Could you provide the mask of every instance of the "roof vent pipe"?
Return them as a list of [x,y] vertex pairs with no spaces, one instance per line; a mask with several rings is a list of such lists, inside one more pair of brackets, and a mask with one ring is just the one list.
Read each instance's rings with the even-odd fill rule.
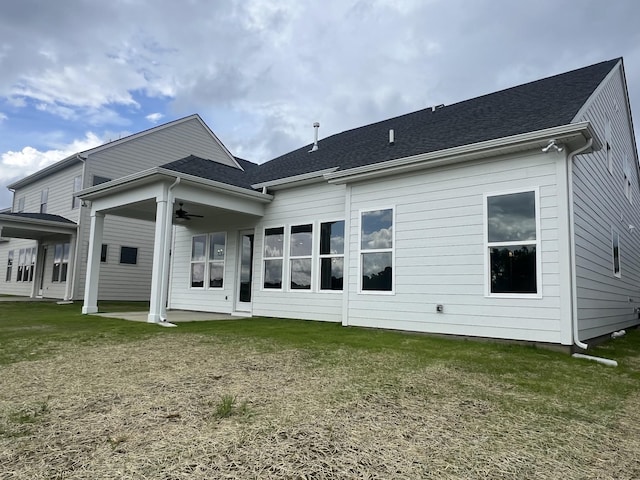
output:
[[389,131],[389,143],[390,145],[394,145],[395,142],[394,131],[395,130],[391,129]]
[[314,142],[312,147],[309,153],[318,150],[318,132],[320,124],[318,122],[314,122],[313,126],[314,128]]

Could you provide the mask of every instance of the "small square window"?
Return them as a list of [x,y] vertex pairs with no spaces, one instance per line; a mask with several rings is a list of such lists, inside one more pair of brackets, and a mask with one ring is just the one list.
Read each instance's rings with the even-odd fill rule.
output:
[[138,249],[135,247],[130,247],[122,246],[120,254],[120,264],[129,264],[133,265],[137,264],[137,259]]

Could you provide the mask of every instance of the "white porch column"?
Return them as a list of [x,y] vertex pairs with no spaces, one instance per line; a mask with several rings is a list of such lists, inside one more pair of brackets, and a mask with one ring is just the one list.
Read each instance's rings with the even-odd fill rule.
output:
[[68,301],[72,299],[73,292],[72,290],[73,284],[75,280],[75,254],[77,238],[77,234],[73,233],[70,239],[69,256],[67,270],[67,275],[65,291],[63,300]]
[[104,222],[104,213],[98,212],[92,212],[91,216],[91,220],[86,278],[84,296],[84,303],[82,309],[83,314],[98,313],[97,301],[99,276],[101,247],[103,238]]
[[156,205],[155,238],[154,244],[152,272],[150,303],[150,309],[147,321],[151,323],[158,323],[166,319],[166,295],[163,294],[164,280],[164,276],[168,269],[169,258],[168,223],[168,204],[166,191],[164,196],[156,198]]

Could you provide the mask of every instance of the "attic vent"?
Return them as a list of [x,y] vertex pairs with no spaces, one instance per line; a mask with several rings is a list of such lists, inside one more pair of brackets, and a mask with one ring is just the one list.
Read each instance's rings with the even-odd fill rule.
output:
[[318,122],[314,122],[313,126],[315,131],[314,132],[314,142],[312,147],[309,151],[309,153],[313,152],[317,150],[318,150],[318,132],[320,124]]
[[430,107],[432,112],[436,112],[435,111],[440,109],[444,107],[446,105],[442,104],[438,104],[440,105],[434,105]]

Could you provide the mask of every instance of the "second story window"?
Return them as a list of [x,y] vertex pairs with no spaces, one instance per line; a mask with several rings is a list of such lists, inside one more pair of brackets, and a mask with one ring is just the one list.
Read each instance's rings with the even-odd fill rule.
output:
[[16,212],[19,213],[24,212],[25,204],[25,197],[23,196],[24,197],[20,197],[17,202],[17,207]]
[[[75,177],[74,176],[73,185],[73,191],[74,193],[80,191],[82,188],[82,177],[83,176],[79,175]],[[72,208],[75,209],[80,207],[81,203],[80,199],[77,197],[73,196],[72,199]]]
[[42,213],[47,213],[48,195],[48,188],[42,190],[41,193],[40,209],[39,212]]

